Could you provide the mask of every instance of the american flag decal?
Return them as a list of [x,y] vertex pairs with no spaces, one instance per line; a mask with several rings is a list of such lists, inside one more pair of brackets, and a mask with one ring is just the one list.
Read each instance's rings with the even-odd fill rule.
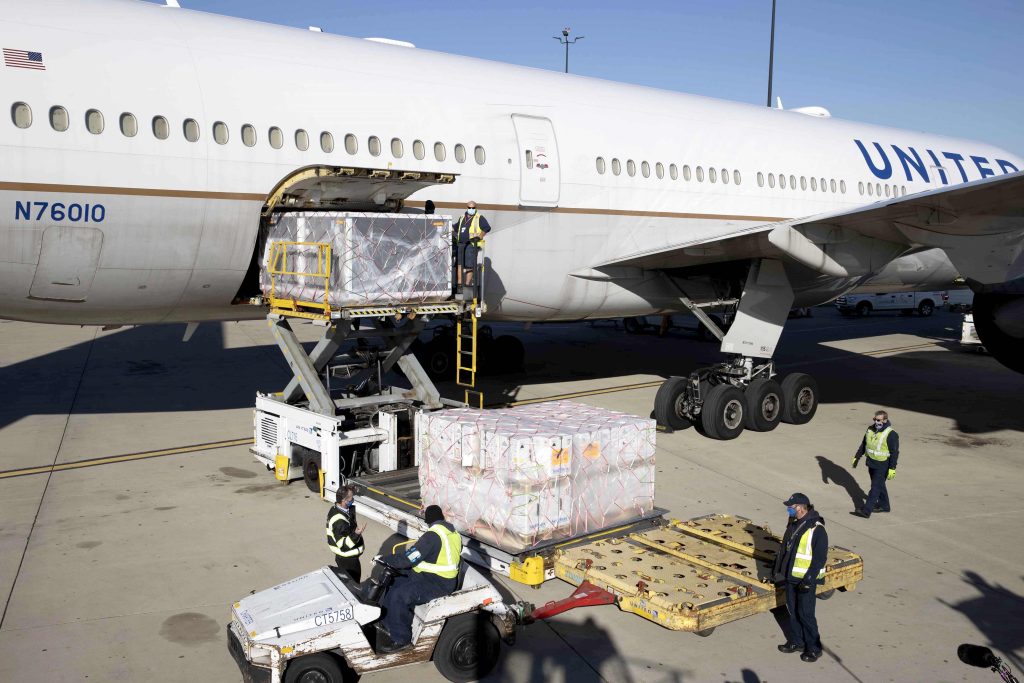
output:
[[22,68],[40,70],[45,70],[42,53],[38,52],[16,49],[3,48],[4,62],[7,67]]

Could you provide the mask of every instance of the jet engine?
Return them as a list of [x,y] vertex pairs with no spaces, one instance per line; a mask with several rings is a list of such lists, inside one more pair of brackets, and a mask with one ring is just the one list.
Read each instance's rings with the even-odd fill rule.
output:
[[1010,293],[975,293],[973,304],[973,320],[978,336],[988,352],[1004,365],[1017,372],[1024,373],[1024,291],[1017,291]]

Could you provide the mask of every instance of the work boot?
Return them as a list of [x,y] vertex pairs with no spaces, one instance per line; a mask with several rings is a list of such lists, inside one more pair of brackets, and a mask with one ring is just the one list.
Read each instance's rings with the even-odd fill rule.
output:
[[802,645],[793,644],[787,641],[786,643],[778,645],[777,648],[780,652],[788,654],[796,652],[803,649]]
[[880,506],[876,505],[871,512],[876,513],[888,513],[891,511],[888,509],[884,509]]
[[818,660],[821,656],[822,652],[818,651],[813,652],[811,651],[806,651],[800,655],[800,659],[805,662],[812,663]]
[[849,513],[850,515],[862,518],[868,519],[870,516],[869,514],[859,510],[857,510]]

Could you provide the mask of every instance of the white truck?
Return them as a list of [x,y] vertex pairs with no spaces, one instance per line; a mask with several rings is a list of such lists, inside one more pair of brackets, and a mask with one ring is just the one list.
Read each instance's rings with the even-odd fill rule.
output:
[[864,294],[851,293],[837,297],[834,303],[836,308],[844,315],[856,315],[862,317],[870,315],[873,311],[898,311],[904,314],[909,314],[916,312],[923,317],[931,316],[936,309],[944,304],[944,296],[942,291],[932,291],[930,292],[907,292]]

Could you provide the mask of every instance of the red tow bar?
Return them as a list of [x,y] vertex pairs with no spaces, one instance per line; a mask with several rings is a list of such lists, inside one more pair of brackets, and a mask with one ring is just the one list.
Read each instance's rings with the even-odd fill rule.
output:
[[535,609],[530,615],[535,620],[545,619],[579,607],[615,604],[617,599],[614,594],[585,580],[569,597],[558,601],[549,602],[543,606]]

